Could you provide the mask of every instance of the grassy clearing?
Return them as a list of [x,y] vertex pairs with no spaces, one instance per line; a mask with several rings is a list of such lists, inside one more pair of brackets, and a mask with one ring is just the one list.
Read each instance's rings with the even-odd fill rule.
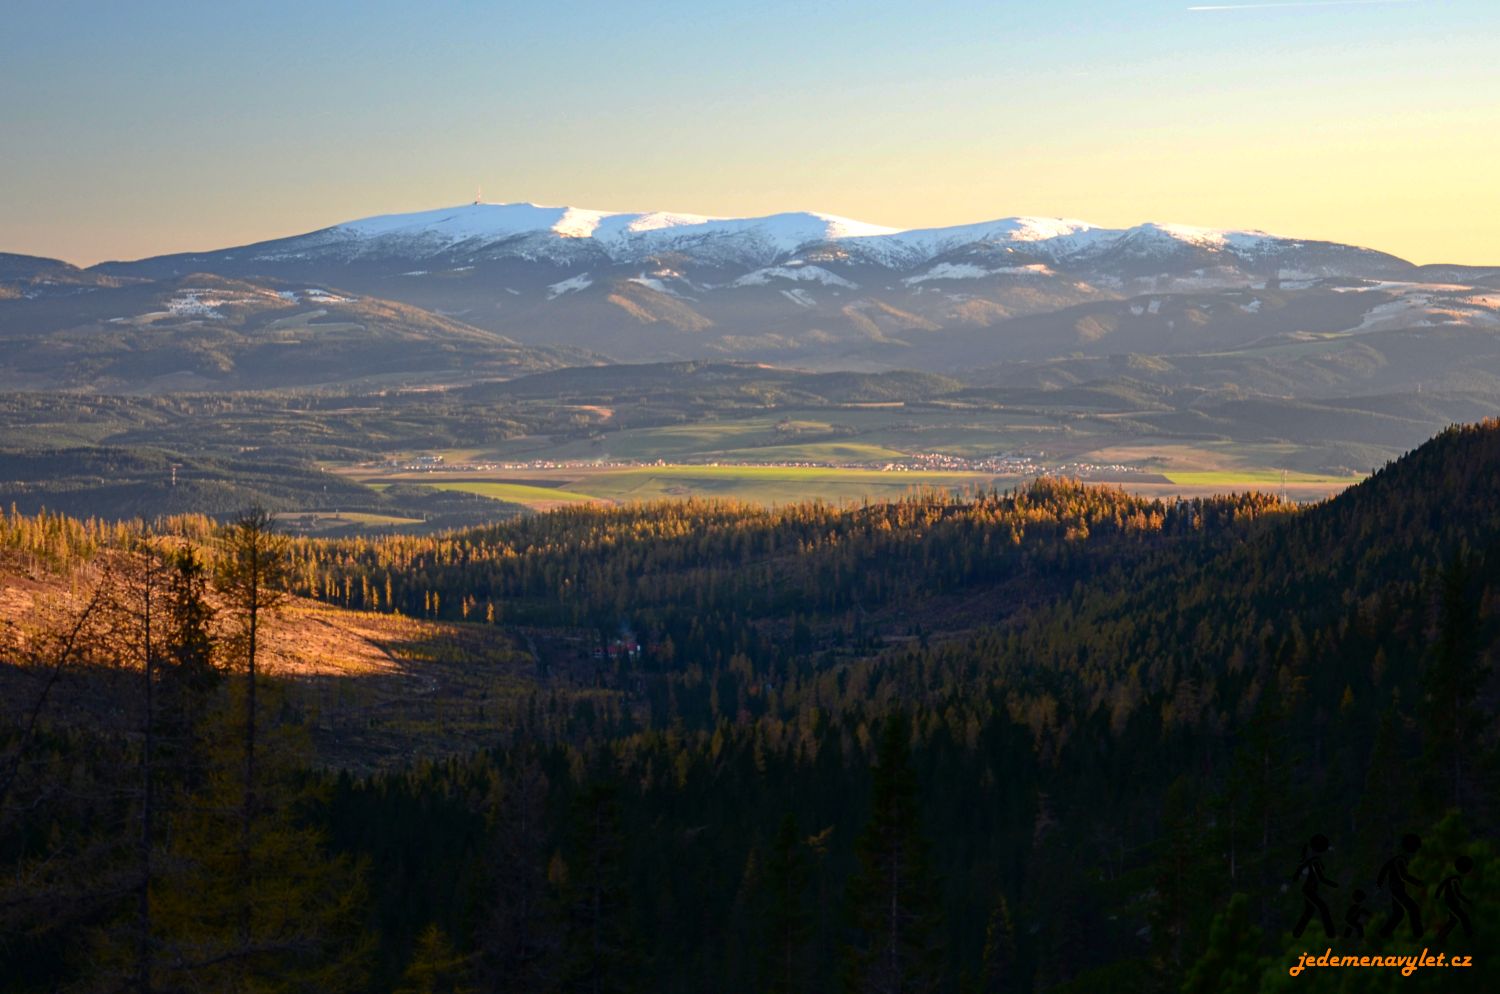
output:
[[[1268,469],[1251,469],[1247,470],[1192,471],[1167,471],[1164,475],[1174,484],[1189,486],[1214,486],[1233,487],[1247,485],[1266,487],[1280,486],[1284,478],[1279,471]],[[1357,476],[1351,477],[1330,476],[1295,472],[1287,472],[1284,480],[1289,484],[1340,486],[1353,484],[1362,478]]]
[[41,423],[0,428],[0,449],[31,449],[39,447],[64,448],[105,444],[110,436],[119,429],[110,423],[99,422],[90,424],[54,423]]
[[1298,341],[1282,342],[1272,345],[1254,345],[1244,348],[1203,354],[1207,357],[1223,357],[1254,356],[1270,358],[1282,358],[1343,351],[1357,344],[1348,333],[1335,332],[1321,334]]
[[275,516],[278,520],[305,519],[320,526],[335,527],[352,524],[371,525],[402,525],[420,523],[421,519],[375,513],[355,512],[294,512],[278,512]]
[[449,463],[474,461],[489,457],[489,450],[480,448],[454,448],[450,449],[444,449],[415,451],[407,454],[411,456],[431,454],[440,456]]
[[[982,473],[899,472],[859,469],[745,465],[670,465],[633,468],[574,468],[553,471],[535,470],[525,472],[526,483],[512,477],[502,480],[475,479],[471,474],[422,474],[420,479],[401,479],[440,489],[463,492],[525,505],[540,510],[591,500],[622,502],[696,496],[721,497],[766,504],[784,504],[821,498],[832,501],[897,498],[917,489],[930,488],[959,491],[969,488],[1011,485],[1017,481]],[[366,484],[379,490],[392,482],[388,479],[379,481],[365,480]]]
[[542,458],[565,460],[604,458],[630,460],[682,459],[775,441],[777,417],[767,415],[743,419],[612,431],[599,438],[558,441],[546,436],[525,436],[508,440],[486,451],[488,457],[502,460]]
[[[1078,425],[1060,426],[1047,417],[1014,411],[961,413],[896,406],[875,408],[787,409],[688,424],[608,431],[600,437],[559,441],[547,436],[516,437],[487,450],[484,457],[503,460],[555,459],[562,460],[594,459],[692,461],[705,459],[834,461],[868,459],[881,461],[908,453],[939,451],[978,456],[1025,449],[1054,449],[1067,439],[1075,447],[1094,432]],[[834,440],[800,442],[788,429],[814,436],[819,432],[854,430],[856,436]],[[856,447],[849,456],[826,446]]]
[[[610,432],[601,438],[558,441],[540,436],[503,443],[510,451],[488,455],[521,459],[520,447],[533,446],[525,459],[596,460],[664,459],[669,465],[522,470],[480,475],[439,472],[401,478],[545,509],[580,500],[627,501],[702,496],[731,498],[766,504],[783,504],[819,498],[832,501],[889,500],[926,486],[956,491],[974,487],[1011,486],[1021,481],[978,473],[897,473],[878,470],[766,465],[791,462],[881,464],[915,452],[939,451],[971,456],[1023,451],[1050,465],[1075,461],[1136,467],[1147,475],[1118,482],[1129,490],[1153,496],[1194,495],[1251,490],[1278,492],[1284,487],[1294,499],[1315,499],[1340,490],[1359,479],[1318,467],[1339,465],[1331,456],[1293,443],[1215,439],[1188,441],[1168,435],[1139,434],[1139,426],[1120,429],[1109,419],[1071,418],[1063,422],[1019,411],[938,411],[908,406],[876,409],[780,410],[717,421]],[[477,458],[474,450],[451,450],[452,461]],[[856,434],[831,438],[816,432],[837,430]]]
[[996,477],[975,473],[889,473],[871,470],[757,466],[664,466],[651,468],[592,472],[572,486],[586,487],[591,494],[620,501],[649,500],[670,497],[703,496],[724,497],[769,504],[782,504],[821,498],[832,501],[897,498],[917,488],[932,487],[950,490],[987,486],[998,481]]
[[584,502],[598,499],[595,495],[574,490],[509,482],[440,480],[434,479],[423,483],[438,489],[476,494],[485,497],[535,507],[549,507],[561,504]]

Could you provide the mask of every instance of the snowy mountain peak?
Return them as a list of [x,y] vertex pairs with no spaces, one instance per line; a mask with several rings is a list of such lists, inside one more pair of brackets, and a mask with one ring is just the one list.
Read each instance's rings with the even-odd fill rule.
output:
[[335,226],[330,231],[358,238],[430,237],[455,243],[476,239],[494,240],[529,233],[550,231],[562,237],[581,238],[590,237],[608,213],[568,207],[547,207],[528,203],[494,204],[480,202],[436,210],[371,217]]
[[617,212],[526,203],[475,203],[437,210],[370,217],[326,229],[339,240],[392,240],[429,243],[433,247],[475,243],[487,244],[528,235],[551,235],[566,239],[591,239],[605,249],[664,251],[681,246],[737,240],[767,251],[790,253],[806,245],[844,241],[879,254],[936,252],[962,244],[983,243],[1015,244],[1048,249],[1047,254],[1069,254],[1125,238],[1231,250],[1275,240],[1264,232],[1221,230],[1173,224],[1148,223],[1124,230],[1100,228],[1076,218],[1012,217],[987,222],[935,228],[899,229],[818,212],[788,212],[759,217],[731,218],[672,212]]
[[[943,227],[899,229],[820,212],[804,211],[735,218],[660,211],[625,212],[523,203],[476,202],[434,210],[368,217],[310,233],[224,252],[244,264],[262,261],[287,264],[317,260],[399,266],[398,273],[508,260],[537,262],[578,271],[600,272],[613,265],[637,266],[675,255],[688,265],[724,271],[707,282],[723,286],[750,272],[796,263],[868,265],[903,270],[905,276],[943,262],[995,271],[1034,264],[1120,267],[1138,276],[1191,258],[1196,267],[1271,266],[1270,259],[1301,250],[1309,244],[1250,230],[1217,229],[1151,222],[1127,228],[1100,227],[1079,219],[1024,216]],[[1349,246],[1309,243],[1330,251],[1350,251]]]
[[552,238],[589,241],[615,260],[686,249],[707,253],[724,261],[767,262],[807,244],[895,234],[895,229],[816,212],[791,212],[753,218],[724,218],[674,212],[614,212],[579,208],[542,206],[529,203],[497,204],[478,202],[431,211],[377,216],[345,223],[305,237],[314,245],[352,247],[359,254],[439,254],[454,248],[479,249],[518,239]]
[[1128,229],[1123,235],[1139,242],[1169,244],[1224,251],[1239,252],[1260,250],[1269,243],[1290,241],[1256,230],[1237,230],[1215,229],[1185,225],[1149,222]]
[[[182,290],[166,310],[212,321],[210,298],[187,300],[210,275],[272,282],[277,287],[325,286],[368,298],[396,300],[523,341],[584,347],[618,358],[708,355],[830,357],[862,356],[888,348],[923,353],[946,328],[977,349],[1010,347],[983,329],[1054,312],[1070,311],[1036,340],[1086,346],[1099,331],[1114,351],[1137,351],[1138,340],[1108,330],[1121,312],[1143,320],[1118,325],[1164,326],[1160,340],[1175,348],[1197,331],[1199,316],[1260,314],[1265,294],[1310,293],[1319,299],[1317,314],[1344,314],[1341,292],[1369,280],[1384,286],[1421,277],[1417,266],[1382,253],[1324,241],[1279,238],[1263,232],[1160,223],[1108,228],[1075,218],[1019,216],[941,227],[894,228],[809,210],[750,217],[719,217],[664,211],[623,212],[525,203],[476,202],[434,210],[372,217],[258,244],[95,267],[100,278],[183,279]],[[1178,308],[1161,303],[1171,294],[1214,295],[1222,290],[1240,295],[1195,302],[1185,325]]]

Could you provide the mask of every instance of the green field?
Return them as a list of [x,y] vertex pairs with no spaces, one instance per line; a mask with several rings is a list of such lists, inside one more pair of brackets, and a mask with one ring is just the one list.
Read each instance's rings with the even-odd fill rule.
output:
[[[959,455],[980,456],[1023,449],[1080,450],[1118,437],[1113,425],[1083,421],[1061,425],[1049,417],[1021,411],[962,411],[892,407],[844,407],[833,409],[789,408],[680,424],[608,430],[589,438],[562,439],[541,435],[515,437],[485,450],[484,457],[503,461],[541,459],[665,460],[681,462],[718,459],[738,461],[883,461],[903,453],[943,451]],[[454,455],[472,457],[473,450],[454,450]]]
[[919,488],[932,487],[953,490],[990,485],[996,478],[982,474],[898,473],[869,470],[787,467],[725,466],[667,466],[633,470],[611,470],[589,475],[581,485],[597,496],[624,501],[690,496],[718,496],[768,504],[782,504],[821,498],[832,501],[896,498]]
[[595,499],[596,495],[558,488],[516,483],[512,482],[444,480],[435,480],[428,484],[438,489],[476,494],[484,497],[531,506],[583,502]]
[[[916,491],[933,488],[952,492],[1016,486],[1022,478],[960,472],[888,472],[871,469],[737,465],[667,465],[633,468],[577,468],[527,472],[536,482],[443,477],[439,474],[424,474],[421,484],[439,489],[467,493],[542,509],[588,501],[620,503],[691,497],[718,497],[776,506],[819,499],[831,502],[896,499]],[[1119,483],[1123,488],[1151,496],[1189,495],[1254,490],[1273,492],[1283,485],[1279,470],[1253,468],[1169,471],[1154,477],[1144,477],[1139,484]],[[1288,472],[1285,487],[1295,500],[1321,499],[1355,482],[1358,478]],[[369,485],[380,488],[389,484],[368,479]]]
[[[895,499],[924,486],[948,490],[1015,485],[1020,479],[965,472],[885,472],[880,466],[918,453],[939,452],[971,457],[1023,452],[1045,467],[1078,463],[1131,467],[1143,474],[1136,480],[1109,469],[1102,475],[1142,494],[1164,497],[1250,490],[1279,491],[1297,500],[1320,499],[1359,479],[1339,469],[1370,463],[1365,453],[1315,449],[1272,437],[1249,440],[1190,436],[1200,423],[1154,429],[1145,410],[1126,414],[1020,410],[1008,407],[983,410],[914,405],[763,409],[690,423],[601,430],[591,435],[523,435],[490,446],[439,450],[450,466],[460,463],[556,461],[578,464],[565,468],[466,472],[455,469],[399,477],[406,480],[542,508],[589,499],[617,502],[703,496],[782,504],[821,498],[832,502]],[[661,459],[668,465],[608,466]],[[368,482],[397,478],[377,473],[363,477]]]
[[372,528],[400,527],[422,524],[422,519],[401,516],[363,512],[278,512],[275,516],[278,521],[306,533],[333,531],[355,527]]
[[864,463],[877,463],[905,458],[908,452],[882,445],[848,442],[816,442],[818,443],[793,444],[732,450],[723,453],[722,458],[737,462],[765,461],[770,462]]
[[765,504],[782,504],[818,499],[837,502],[896,498],[927,487],[952,491],[1014,484],[1015,480],[978,473],[907,472],[810,467],[670,465],[637,468],[559,471],[537,479],[557,480],[557,487],[505,481],[461,480],[430,476],[423,479],[425,485],[539,507],[602,499],[620,503],[695,496],[729,498]]
[[1321,475],[1297,472],[1287,472],[1284,477],[1280,472],[1272,469],[1247,469],[1243,470],[1179,471],[1168,470],[1163,474],[1174,484],[1196,487],[1222,487],[1228,489],[1250,485],[1262,487],[1278,486],[1284,481],[1288,484],[1310,485],[1345,486],[1358,482],[1362,477],[1346,477]]

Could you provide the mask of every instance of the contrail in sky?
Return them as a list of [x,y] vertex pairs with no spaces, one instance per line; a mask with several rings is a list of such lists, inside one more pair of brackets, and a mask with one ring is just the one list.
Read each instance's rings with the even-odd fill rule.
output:
[[1211,12],[1268,9],[1303,8],[1333,6],[1351,6],[1405,4],[1419,2],[1421,0],[1288,0],[1288,2],[1244,3],[1190,6],[1186,9],[1191,12]]

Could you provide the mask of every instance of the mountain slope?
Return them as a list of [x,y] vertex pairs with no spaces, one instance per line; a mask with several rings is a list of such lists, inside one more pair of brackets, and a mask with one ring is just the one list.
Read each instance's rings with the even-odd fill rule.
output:
[[101,272],[81,269],[63,261],[49,258],[0,252],[0,300],[33,299],[75,295],[90,289],[120,285],[124,280]]
[[[90,272],[106,278],[179,279],[192,272],[327,285],[439,312],[529,344],[582,346],[622,361],[730,357],[832,368],[923,368],[946,372],[985,362],[1069,354],[1080,337],[1071,317],[1050,318],[1064,308],[1157,294],[1215,294],[1257,290],[1308,296],[1311,307],[1344,315],[1339,330],[1364,328],[1369,311],[1388,300],[1375,294],[1341,302],[1334,294],[1358,287],[1380,289],[1397,282],[1483,291],[1494,271],[1467,267],[1416,267],[1393,256],[1353,246],[1267,234],[1152,223],[1112,230],[1078,220],[1024,217],[945,227],[898,230],[811,211],[747,218],[718,218],[662,212],[625,213],[523,204],[476,203],[430,211],[377,216],[250,246],[100,265]],[[1112,351],[1160,351],[1163,337],[1176,349],[1185,336],[1156,334],[1138,342],[1112,335]],[[1184,339],[1243,345],[1244,337],[1231,327]],[[931,349],[932,333],[975,330],[949,348]],[[982,334],[1019,319],[1031,321],[1013,333]],[[1498,301],[1487,298],[1481,309],[1496,314]],[[1083,328],[1086,343],[1106,336]]]
[[170,389],[275,388],[375,381],[410,382],[459,381],[515,375],[589,360],[575,351],[526,347],[497,334],[405,304],[299,284],[284,284],[196,274],[171,280],[95,286],[62,299],[49,295],[0,301],[0,385],[15,389],[82,388],[145,393]]

